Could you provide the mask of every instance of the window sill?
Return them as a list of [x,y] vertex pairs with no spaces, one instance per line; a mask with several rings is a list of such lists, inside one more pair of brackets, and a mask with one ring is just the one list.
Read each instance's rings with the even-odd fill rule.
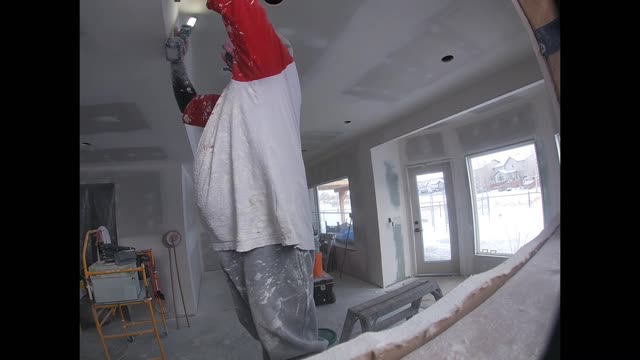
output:
[[484,257],[504,258],[509,258],[513,256],[514,255],[502,254],[494,254],[480,253],[476,253],[475,256]]

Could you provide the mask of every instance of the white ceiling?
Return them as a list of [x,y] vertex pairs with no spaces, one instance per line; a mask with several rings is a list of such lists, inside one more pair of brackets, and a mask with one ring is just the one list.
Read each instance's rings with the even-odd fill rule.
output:
[[504,95],[489,102],[481,104],[464,112],[456,114],[450,117],[429,125],[424,128],[407,135],[405,138],[409,139],[441,131],[446,128],[452,126],[456,128],[473,123],[481,123],[485,120],[501,117],[506,117],[514,113],[523,112],[529,112],[529,108],[537,101],[544,98],[547,94],[544,82],[545,81],[541,80],[525,87]]
[[[266,6],[273,24],[293,45],[302,85],[302,137],[305,159],[310,160],[326,151],[419,108],[425,107],[444,93],[466,86],[485,73],[533,56],[527,36],[510,0],[366,0],[284,0],[282,4],[274,7]],[[91,142],[94,154],[85,156],[81,162],[118,162],[120,158],[146,160],[157,159],[159,147],[169,160],[190,161],[191,152],[172,92],[168,64],[164,59],[163,46],[175,18],[181,24],[192,14],[199,19],[191,37],[187,65],[198,93],[220,92],[229,80],[228,72],[223,72],[219,52],[226,35],[219,15],[206,9],[204,0],[161,1],[101,0],[82,0],[80,4],[80,38],[81,142]],[[440,58],[450,54],[456,58],[444,64]],[[123,148],[132,149],[133,156],[123,155]],[[103,117],[118,117],[117,121]]]

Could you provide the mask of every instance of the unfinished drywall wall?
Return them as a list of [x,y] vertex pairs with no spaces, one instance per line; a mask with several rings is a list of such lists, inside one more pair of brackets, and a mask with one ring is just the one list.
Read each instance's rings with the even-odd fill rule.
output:
[[411,256],[412,247],[410,245],[411,234],[406,209],[409,205],[404,189],[405,185],[404,167],[401,160],[399,143],[395,142],[390,142],[371,149],[371,160],[373,168],[378,226],[382,264],[383,287],[385,287],[405,279],[411,274],[413,256]]
[[307,168],[307,178],[309,187],[344,177],[348,177],[349,183],[354,239],[353,248],[349,247],[347,251],[339,247],[336,252],[336,263],[339,270],[363,280],[382,287],[383,281],[377,219],[377,213],[375,205],[375,194],[372,173],[371,160],[369,148],[357,144],[332,161],[311,169]]
[[310,186],[345,176],[349,176],[355,235],[358,237],[355,254],[350,254],[346,272],[364,281],[383,286],[380,242],[375,187],[370,149],[418,130],[424,127],[488,101],[541,80],[542,76],[537,66],[536,60],[532,56],[521,61],[506,66],[498,72],[486,74],[474,83],[463,88],[454,89],[419,111],[399,118],[382,127],[368,133],[351,142],[348,146],[338,148],[307,164],[307,181]]
[[544,175],[542,187],[543,191],[545,221],[560,212],[561,201],[560,188],[560,160],[556,142],[555,135],[560,133],[560,120],[553,109],[553,105],[548,95],[541,91],[532,102],[535,113],[538,120],[537,125],[537,141],[539,164],[540,170]]
[[[534,140],[537,150],[537,157],[542,184],[545,224],[560,211],[559,193],[560,189],[560,174],[554,135],[554,118],[543,81],[514,94],[509,98],[467,113],[462,120],[453,118],[431,130],[400,140],[404,165],[426,163],[446,159],[451,162],[453,183],[457,213],[461,268],[461,274],[473,274],[488,270],[503,262],[507,258],[499,256],[477,256],[475,249],[475,238],[469,180],[466,159],[467,155],[494,149],[524,141]],[[446,144],[440,150],[439,143]]]
[[[137,249],[152,249],[156,260],[160,286],[166,297],[170,318],[174,316],[169,267],[168,250],[161,244],[162,237],[168,230],[178,230],[183,236],[183,242],[177,249],[177,253],[185,302],[189,314],[197,313],[197,297],[194,288],[200,285],[195,284],[190,274],[193,261],[187,250],[193,247],[185,237],[185,221],[183,213],[182,168],[180,163],[165,161],[167,162],[129,164],[125,165],[85,166],[80,169],[80,184],[103,183],[114,183],[116,190],[116,216],[119,245],[135,247]],[[176,296],[179,300],[178,285],[174,275]],[[178,299],[177,308],[181,309],[181,303]],[[183,310],[179,310],[178,314],[183,314]]]
[[182,198],[183,202],[185,231],[184,236],[185,250],[190,261],[188,269],[192,284],[193,284],[192,291],[194,299],[196,299],[196,313],[197,311],[197,300],[199,297],[203,269],[201,245],[201,226],[199,212],[195,200],[195,194],[192,173],[193,168],[192,163],[182,165],[182,184],[183,194]]

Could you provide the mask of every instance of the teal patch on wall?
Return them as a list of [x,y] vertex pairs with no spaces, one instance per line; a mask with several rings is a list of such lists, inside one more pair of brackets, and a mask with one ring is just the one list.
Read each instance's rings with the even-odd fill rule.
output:
[[[405,266],[404,247],[402,232],[402,228],[399,223],[393,225],[393,235],[395,247],[395,255],[397,267],[397,274],[396,281],[400,281],[406,278]],[[390,197],[391,204],[398,209],[400,208],[400,196],[399,175],[394,170],[394,166],[389,162],[385,160],[387,190]]]
[[386,173],[386,180],[391,202],[395,207],[400,207],[400,199],[399,182],[399,178],[398,174],[394,171],[394,167],[390,162],[385,161]]
[[397,281],[404,280],[406,278],[405,269],[404,249],[403,244],[402,231],[402,227],[398,224],[393,227],[395,248],[396,250],[397,275]]

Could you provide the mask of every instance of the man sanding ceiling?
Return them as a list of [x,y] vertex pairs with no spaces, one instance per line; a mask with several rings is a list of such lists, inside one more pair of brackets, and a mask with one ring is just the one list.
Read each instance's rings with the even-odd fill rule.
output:
[[259,0],[207,0],[207,8],[221,15],[228,37],[222,48],[222,58],[232,78],[221,94],[198,94],[187,76],[183,62],[189,31],[188,27],[167,43],[167,57],[171,64],[174,93],[186,126],[203,128],[194,156],[194,175],[197,203],[208,226],[214,235],[214,244],[234,300],[239,321],[262,346],[264,359],[293,359],[326,350],[327,342],[318,339],[312,275],[315,248],[305,172],[300,141],[300,119],[301,93],[297,70],[290,43],[276,32]]

